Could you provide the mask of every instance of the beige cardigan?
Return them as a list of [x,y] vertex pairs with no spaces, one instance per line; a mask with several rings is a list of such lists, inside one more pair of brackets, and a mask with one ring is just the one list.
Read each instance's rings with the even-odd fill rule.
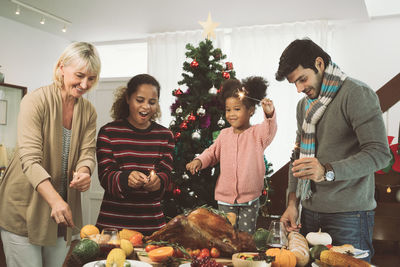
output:
[[[18,128],[17,149],[0,183],[0,227],[10,232],[28,237],[31,244],[46,246],[55,244],[57,237],[57,223],[50,217],[51,209],[47,203],[36,190],[39,183],[49,178],[57,191],[60,186],[60,181],[62,174],[62,132],[63,127],[61,90],[53,84],[35,90],[24,97],[20,105],[20,112],[18,118]],[[92,174],[95,166],[96,125],[97,113],[89,101],[81,97],[76,101],[73,113],[72,130],[67,172],[68,182],[72,177],[73,171],[83,166],[89,167]],[[71,209],[74,222],[78,227],[82,225],[82,217],[80,192],[68,187],[68,203]],[[67,244],[71,242],[71,235],[76,234],[76,230],[72,233],[72,229],[67,228]]]

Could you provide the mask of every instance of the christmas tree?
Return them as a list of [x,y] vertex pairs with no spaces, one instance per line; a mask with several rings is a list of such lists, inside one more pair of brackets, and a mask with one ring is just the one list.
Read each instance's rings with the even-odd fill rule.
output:
[[232,62],[222,62],[226,57],[219,48],[214,48],[211,40],[207,39],[195,47],[191,44],[186,45],[186,57],[190,60],[183,63],[183,79],[178,84],[186,87],[185,91],[180,88],[173,90],[173,94],[177,99],[171,107],[171,113],[174,118],[170,124],[170,129],[174,134],[176,143],[174,153],[174,168],[172,177],[175,187],[172,193],[168,195],[164,202],[164,207],[167,217],[172,217],[183,212],[205,204],[216,207],[214,199],[214,189],[219,173],[218,165],[202,170],[198,174],[193,175],[186,171],[186,164],[211,145],[218,135],[220,130],[228,126],[224,116],[224,105],[220,101],[218,95],[219,89],[224,81],[231,78],[235,78]]
[[[223,62],[226,57],[219,48],[214,48],[210,37],[215,37],[214,29],[220,24],[213,22],[209,13],[206,22],[199,22],[204,29],[203,35],[207,38],[196,47],[191,44],[186,45],[187,52],[185,54],[189,62],[184,62],[183,67],[182,80],[178,82],[181,87],[185,86],[184,91],[180,88],[173,90],[172,94],[176,97],[176,101],[171,106],[171,113],[174,118],[170,124],[170,129],[174,135],[176,143],[175,147],[172,177],[174,188],[172,192],[167,192],[163,201],[164,212],[167,218],[172,218],[179,214],[187,212],[199,206],[205,205],[217,208],[217,204],[214,198],[214,190],[219,173],[219,165],[207,168],[194,175],[186,170],[186,165],[212,144],[222,129],[229,126],[224,116],[225,111],[224,104],[220,102],[218,94],[224,80],[235,79],[235,73],[232,62]],[[272,164],[267,162],[264,157],[266,169],[264,180],[264,187],[260,199],[260,214],[265,217],[268,212],[267,207],[269,203],[268,195],[272,190],[269,185],[270,174],[273,172],[271,168]]]

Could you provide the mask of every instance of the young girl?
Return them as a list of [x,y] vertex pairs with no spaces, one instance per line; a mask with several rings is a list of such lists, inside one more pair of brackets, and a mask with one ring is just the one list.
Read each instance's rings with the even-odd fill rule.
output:
[[[216,141],[199,156],[185,166],[193,174],[202,169],[220,162],[221,171],[215,189],[215,198],[218,202],[219,209],[225,212],[233,212],[238,217],[236,227],[240,230],[254,234],[256,226],[256,222],[259,206],[259,197],[262,191],[264,184],[265,165],[263,155],[266,148],[272,141],[276,133],[277,128],[274,104],[265,97],[268,84],[262,77],[250,77],[241,82],[237,80],[229,80],[223,84],[222,97],[225,103],[225,116],[231,127],[222,130]],[[255,106],[260,102],[262,106],[265,119],[261,124],[250,126],[250,119],[255,111]]]
[[160,201],[165,191],[171,186],[172,152],[174,148],[174,141],[173,134],[166,128],[153,121],[159,116],[159,104],[160,86],[156,79],[146,73],[132,77],[127,86],[121,89],[112,107],[112,116],[115,121],[108,123],[101,128],[98,135],[97,148],[98,173],[100,182],[105,191],[99,215],[97,221],[97,226],[101,229],[106,227],[125,228],[139,231],[148,236],[165,225],[165,220]]

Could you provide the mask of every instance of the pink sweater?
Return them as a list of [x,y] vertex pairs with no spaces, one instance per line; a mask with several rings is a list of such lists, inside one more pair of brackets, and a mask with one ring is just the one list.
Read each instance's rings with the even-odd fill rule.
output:
[[220,163],[221,172],[216,184],[215,193],[215,200],[232,204],[237,203],[244,203],[255,199],[259,197],[262,191],[264,184],[265,165],[263,156],[265,148],[272,142],[277,130],[276,113],[275,111],[273,117],[264,119],[263,123],[252,126],[239,134],[235,134],[232,127],[223,129],[218,137],[212,145],[204,151],[198,158],[202,163],[202,169]]

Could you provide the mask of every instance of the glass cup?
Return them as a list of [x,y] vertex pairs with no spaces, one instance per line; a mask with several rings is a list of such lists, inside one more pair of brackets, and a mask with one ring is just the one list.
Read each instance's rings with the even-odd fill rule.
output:
[[102,231],[99,239],[100,253],[102,257],[106,257],[110,251],[114,248],[119,248],[120,246],[120,240],[119,236],[118,229],[114,228],[104,228]]
[[269,235],[267,239],[267,246],[272,247],[279,247],[277,248],[283,247],[287,247],[288,245],[287,233],[285,228],[282,222],[276,220],[272,220],[270,225],[269,228]]

